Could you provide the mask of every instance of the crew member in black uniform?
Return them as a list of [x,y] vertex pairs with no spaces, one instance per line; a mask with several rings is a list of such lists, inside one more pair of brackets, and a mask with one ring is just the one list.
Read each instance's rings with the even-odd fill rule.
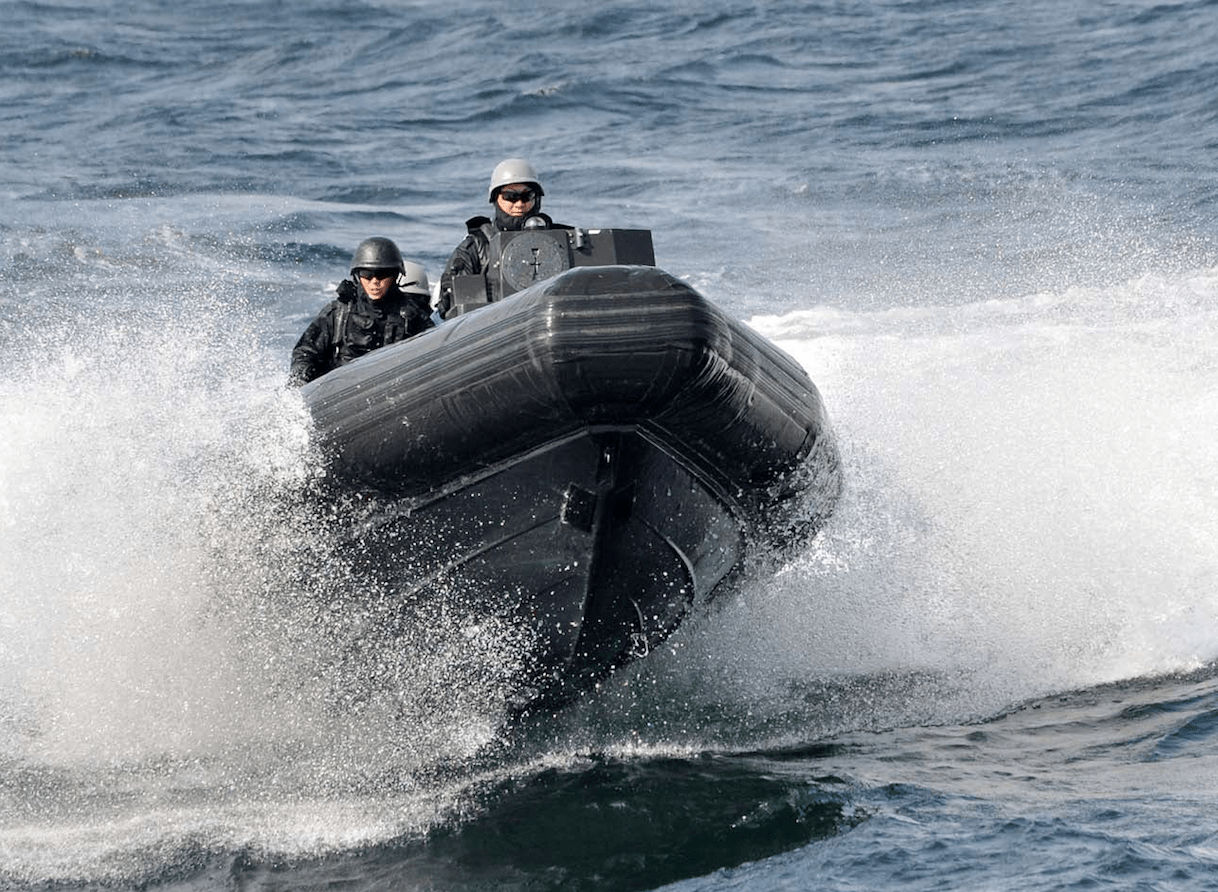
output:
[[395,243],[388,238],[374,237],[360,243],[351,260],[351,277],[337,286],[337,299],[330,302],[304,332],[292,351],[289,383],[297,386],[313,380],[338,367],[383,346],[408,338],[434,326],[430,316],[430,291],[426,274],[421,265],[403,259]]
[[556,224],[540,210],[544,191],[536,171],[528,161],[521,158],[509,158],[499,163],[492,172],[487,201],[494,206],[494,217],[476,216],[466,221],[467,235],[452,253],[441,276],[437,312],[448,319],[454,310],[453,277],[459,275],[481,275],[485,279],[487,301],[499,300],[494,281],[486,275],[494,259],[490,255],[490,241],[497,232],[539,228],[571,228],[562,224]]

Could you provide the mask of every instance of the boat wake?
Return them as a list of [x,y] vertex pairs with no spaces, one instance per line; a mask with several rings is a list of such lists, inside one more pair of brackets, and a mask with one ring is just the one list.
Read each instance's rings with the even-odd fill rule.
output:
[[0,376],[0,588],[0,750],[3,878],[135,882],[176,869],[189,874],[216,852],[297,858],[405,843],[484,811],[486,794],[563,782],[563,766],[619,758],[606,772],[644,770],[636,760],[810,746],[843,733],[984,719],[1037,696],[1213,665],[1218,555],[1212,535],[1218,475],[1210,434],[1218,420],[1214,273],[1203,271],[1178,278],[966,308],[850,315],[808,311],[753,322],[816,375],[838,431],[845,487],[832,519],[806,547],[757,560],[723,595],[650,654],[560,713],[539,716],[496,751],[526,640],[507,618],[420,603],[416,622],[383,623],[376,592],[336,534],[360,506],[321,507],[308,496],[322,474],[298,397],[282,390],[283,363],[214,307],[168,314],[152,329],[101,320],[20,356]]

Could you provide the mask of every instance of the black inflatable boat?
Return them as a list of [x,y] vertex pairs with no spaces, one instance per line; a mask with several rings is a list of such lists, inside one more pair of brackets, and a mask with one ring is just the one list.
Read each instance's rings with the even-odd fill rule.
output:
[[651,265],[568,264],[568,270],[340,368],[302,388],[335,485],[372,496],[379,508],[360,531],[372,563],[409,597],[459,596],[510,610],[536,632],[529,696],[548,703],[568,699],[631,659],[643,656],[673,632],[690,610],[705,602],[756,550],[804,541],[831,510],[840,488],[836,447],[817,389],[798,363],[748,327],[730,318],[686,284]]

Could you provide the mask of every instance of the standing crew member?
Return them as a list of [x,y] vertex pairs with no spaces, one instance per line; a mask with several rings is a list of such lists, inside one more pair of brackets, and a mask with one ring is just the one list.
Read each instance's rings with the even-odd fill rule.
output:
[[549,216],[541,212],[541,200],[544,193],[539,177],[531,164],[523,158],[509,158],[499,163],[492,172],[488,193],[488,202],[494,206],[494,219],[476,215],[466,221],[467,235],[452,253],[441,276],[437,312],[447,319],[453,309],[453,277],[459,275],[480,275],[485,279],[487,301],[499,300],[494,282],[486,275],[495,258],[490,257],[490,240],[497,232],[539,228],[544,229],[553,228],[570,229],[571,227],[554,223]]

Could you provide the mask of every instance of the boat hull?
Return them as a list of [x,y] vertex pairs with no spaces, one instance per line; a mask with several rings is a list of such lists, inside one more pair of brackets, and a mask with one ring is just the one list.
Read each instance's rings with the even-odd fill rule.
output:
[[840,485],[832,436],[818,391],[798,364],[749,328],[729,318],[685,284],[652,266],[579,268],[339,369],[303,388],[335,486],[371,496],[378,508],[358,527],[359,550],[368,567],[406,603],[419,598],[452,598],[510,615],[533,632],[532,672],[523,684],[531,699],[558,701],[573,696],[618,666],[648,653],[674,631],[693,607],[707,601],[758,544],[806,537],[831,509]]

